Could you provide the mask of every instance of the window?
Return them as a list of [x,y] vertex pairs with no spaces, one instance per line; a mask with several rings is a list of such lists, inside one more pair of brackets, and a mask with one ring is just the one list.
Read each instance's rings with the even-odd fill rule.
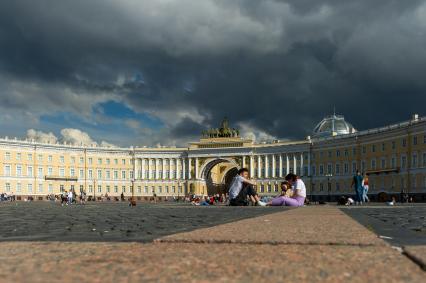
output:
[[50,155],[48,157],[48,162],[51,163],[53,159],[53,157],[54,156]]
[[65,159],[64,156],[60,156],[60,163],[63,163],[61,164],[65,163]]
[[418,160],[417,157],[417,153],[413,153],[412,158],[412,167],[415,167],[413,168],[417,167]]
[[348,174],[349,170],[349,165],[350,164],[346,163],[344,165],[344,174]]
[[263,183],[260,187],[260,190],[263,194],[265,190]]
[[126,179],[126,171],[123,170],[121,173],[123,173],[121,175],[122,179]]
[[371,167],[373,170],[376,169],[376,161],[377,160],[373,159],[371,161]]
[[382,143],[382,151],[385,151],[386,146],[385,143]]
[[132,179],[133,179],[133,171],[129,171],[129,178]]
[[169,186],[165,186],[165,193],[167,193],[168,195],[169,191]]
[[60,177],[64,177],[65,175],[65,168],[61,167],[59,170]]
[[426,135],[424,135],[424,144],[426,144]]
[[97,177],[98,179],[102,179],[102,170],[97,170]]
[[176,193],[176,187],[174,186],[172,186],[172,192],[173,194]]
[[114,173],[114,179],[118,179],[118,171],[115,170]]
[[124,159],[122,159],[122,165],[125,165],[126,164],[126,160]]
[[79,178],[84,178],[84,171],[85,170],[81,169],[79,171]]
[[28,166],[27,169],[27,175],[28,177],[32,177],[33,175],[33,167],[32,166]]
[[405,147],[406,147],[406,139],[404,139],[406,138],[402,139],[402,146]]
[[108,169],[106,172],[106,179],[109,179],[107,180],[111,179],[111,174],[109,173],[111,173]]
[[336,152],[336,156],[339,157],[340,157],[340,150],[337,150]]
[[110,163],[110,159],[108,157],[106,160],[106,164],[109,165]]
[[19,194],[20,193],[22,192],[22,187],[21,183],[17,183],[16,190]]
[[382,158],[381,161],[381,169],[385,169],[386,167],[386,159]]
[[93,173],[92,169],[89,169],[88,172],[88,177],[89,179],[93,179]]
[[320,169],[320,175],[324,175],[324,169],[323,165],[320,165],[319,171]]
[[396,161],[395,157],[392,157],[391,160],[391,166],[392,168],[396,168]]
[[11,187],[10,183],[6,183],[5,185],[6,189],[6,192],[10,192],[11,191]]
[[352,151],[353,156],[357,155],[356,154],[356,148],[354,147]]
[[126,186],[122,186],[122,192],[125,193],[126,191]]
[[53,168],[52,167],[48,167],[48,175],[51,176],[53,175]]
[[117,193],[118,193],[118,186],[114,186],[114,192]]
[[84,163],[84,158],[82,157],[79,158],[79,163],[82,164]]
[[60,192],[64,192],[64,185],[60,185]]
[[144,193],[147,194],[148,194],[148,186],[145,186],[144,189]]
[[316,166],[314,165],[313,164],[311,169],[312,171],[312,175],[315,176],[316,176]]
[[323,183],[320,183],[320,191],[323,191],[324,187],[323,188]]
[[406,156],[402,156],[401,159],[401,168],[404,169],[406,168],[406,163],[407,159],[406,161]]
[[39,154],[37,160],[38,158],[38,162],[42,162],[43,160],[43,155],[41,154]]
[[33,188],[32,184],[28,184],[27,187],[28,193],[31,194],[33,193]]
[[16,168],[16,175],[17,177],[21,177],[22,175],[22,166],[21,165],[17,165]]
[[376,152],[376,146],[374,145],[372,145],[372,151],[373,153]]
[[366,152],[366,146],[363,146],[362,149],[362,153],[365,154]]
[[328,174],[332,174],[332,164],[328,164],[327,167],[327,172]]
[[328,151],[328,157],[331,158],[332,156],[332,152],[330,151]]
[[423,166],[426,166],[426,153],[423,153]]
[[413,139],[413,145],[417,145],[418,144],[418,140],[417,136],[414,136]]
[[54,185],[50,184],[48,186],[48,191],[49,193],[53,193],[53,186]]
[[355,174],[357,169],[357,164],[358,163],[354,162],[352,164],[352,173]]
[[98,190],[97,191],[98,193],[102,193],[102,186],[100,185],[98,185]]
[[345,158],[346,157],[349,155],[348,150],[349,149],[345,149],[344,154]]
[[75,164],[75,157],[71,157],[71,164]]
[[11,158],[11,153],[9,152],[5,152],[5,160],[10,160]]
[[27,160],[30,161],[34,160],[32,158],[32,154],[28,154],[27,156]]
[[337,182],[336,185],[336,191],[339,192],[340,190],[340,183]]
[[118,159],[114,159],[114,164],[117,165],[118,165]]
[[5,165],[4,168],[4,175],[7,176],[11,176],[11,165]]
[[396,147],[396,142],[394,141],[392,141],[392,149],[394,150]]
[[271,185],[272,184],[268,184],[267,187],[267,189],[268,193],[272,192]]
[[93,186],[91,185],[89,185],[89,193],[93,193]]
[[22,153],[17,153],[16,158],[16,160],[21,160],[22,155],[20,154]]
[[108,184],[106,187],[106,192],[109,193],[110,193],[110,187]]
[[340,165],[338,164],[336,164],[335,169],[335,174],[338,175],[340,174]]
[[70,170],[70,176],[74,177],[75,175],[75,170],[76,169],[72,168]]
[[139,195],[142,191],[141,186],[138,186],[137,189],[137,193],[139,193]]
[[88,161],[89,165],[92,165],[93,163],[93,158],[89,157]]

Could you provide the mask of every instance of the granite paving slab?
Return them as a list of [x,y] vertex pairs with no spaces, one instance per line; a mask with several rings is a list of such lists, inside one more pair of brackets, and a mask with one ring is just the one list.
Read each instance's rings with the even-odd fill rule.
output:
[[348,246],[292,245],[202,244],[163,243],[119,243],[115,242],[101,243],[86,242],[77,244],[73,242],[1,242],[0,251],[0,282],[145,282],[323,282],[424,282],[424,272],[415,264],[404,256],[387,246]]
[[[379,239],[376,234],[366,229],[360,224],[335,207],[327,206],[313,206],[311,207],[303,207],[291,210],[243,220],[208,228],[200,229],[191,232],[169,235],[155,240],[159,242],[216,243],[248,243],[259,244],[263,243],[276,244],[290,244],[343,245],[385,245],[385,242]],[[266,206],[265,210],[271,209]]]

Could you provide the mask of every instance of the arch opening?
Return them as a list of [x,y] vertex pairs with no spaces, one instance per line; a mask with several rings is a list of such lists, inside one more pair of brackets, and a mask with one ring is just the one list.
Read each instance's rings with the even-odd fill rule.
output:
[[207,191],[208,195],[220,194],[227,193],[233,178],[238,173],[239,166],[234,160],[230,159],[216,159],[209,162],[205,167],[202,173],[204,178],[206,182]]

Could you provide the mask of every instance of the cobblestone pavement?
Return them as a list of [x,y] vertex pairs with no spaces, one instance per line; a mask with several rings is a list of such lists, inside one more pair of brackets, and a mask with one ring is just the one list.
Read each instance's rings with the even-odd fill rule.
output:
[[13,203],[0,203],[0,241],[116,241],[131,241],[148,242],[158,237],[239,220],[276,212],[285,209],[281,208],[245,207],[247,208],[219,206],[205,207],[198,207],[182,204],[139,204],[135,207],[130,207],[125,203],[93,203],[82,205],[61,206],[57,203],[41,202],[25,203],[21,202]]
[[389,206],[372,206],[350,207],[341,208],[343,211],[377,234],[382,238],[395,245],[401,246],[408,245],[426,245],[426,204],[418,204],[414,205],[404,204],[405,205]]

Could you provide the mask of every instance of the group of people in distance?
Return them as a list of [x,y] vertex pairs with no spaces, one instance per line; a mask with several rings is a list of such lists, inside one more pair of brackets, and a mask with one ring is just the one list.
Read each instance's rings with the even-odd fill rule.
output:
[[270,201],[268,203],[261,201],[254,187],[257,184],[249,178],[249,172],[247,168],[242,168],[234,178],[229,189],[229,204],[232,206],[247,206],[250,202],[256,205],[263,206],[295,206],[293,207],[303,206],[306,196],[306,187],[303,181],[296,175],[292,173],[288,174],[285,178],[285,181],[281,184],[282,191],[281,195],[274,198]]

